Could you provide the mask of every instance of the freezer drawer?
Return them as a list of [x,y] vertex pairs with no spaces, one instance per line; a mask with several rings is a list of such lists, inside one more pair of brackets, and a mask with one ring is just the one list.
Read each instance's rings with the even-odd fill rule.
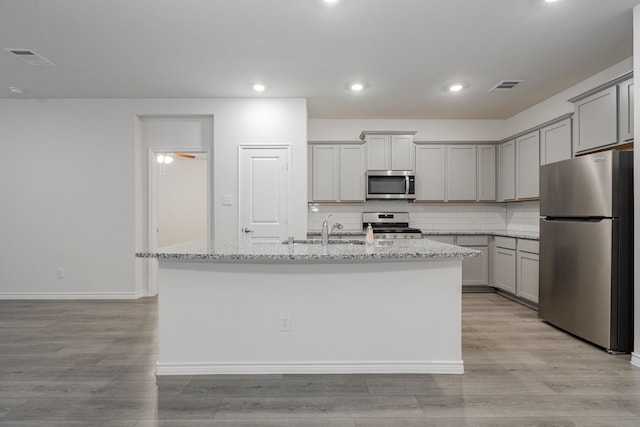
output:
[[550,323],[607,349],[625,351],[619,348],[618,302],[618,220],[606,219],[587,221],[559,220],[553,221],[541,219],[540,252],[540,263],[539,316]]

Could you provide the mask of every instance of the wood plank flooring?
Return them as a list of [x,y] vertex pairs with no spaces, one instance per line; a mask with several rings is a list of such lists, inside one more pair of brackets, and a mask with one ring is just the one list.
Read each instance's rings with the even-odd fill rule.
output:
[[495,294],[463,294],[463,355],[466,371],[465,375],[312,375],[154,377],[157,348],[157,300],[117,301],[0,301],[0,426],[207,426],[359,427],[494,426],[585,427],[640,426],[640,369],[631,366],[628,355],[614,356],[539,321],[534,311]]

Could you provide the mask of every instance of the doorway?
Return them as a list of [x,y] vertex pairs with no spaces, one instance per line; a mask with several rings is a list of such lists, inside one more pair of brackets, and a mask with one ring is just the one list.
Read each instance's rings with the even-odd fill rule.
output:
[[239,239],[248,239],[253,242],[276,242],[286,240],[290,232],[289,228],[291,183],[289,166],[290,162],[290,146],[239,146],[239,155]]

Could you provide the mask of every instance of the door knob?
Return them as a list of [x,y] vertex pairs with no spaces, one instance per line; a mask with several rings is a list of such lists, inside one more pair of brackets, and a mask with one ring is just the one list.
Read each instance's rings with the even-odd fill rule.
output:
[[255,231],[248,228],[244,228],[243,231],[245,233],[252,233]]

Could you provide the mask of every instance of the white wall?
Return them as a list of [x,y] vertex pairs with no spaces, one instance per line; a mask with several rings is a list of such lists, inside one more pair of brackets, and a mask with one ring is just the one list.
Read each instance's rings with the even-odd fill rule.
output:
[[[145,206],[147,202],[145,170],[148,160],[143,144],[140,117],[170,115],[201,115],[214,117],[213,182],[213,212],[216,238],[235,239],[238,219],[237,205],[222,207],[221,194],[237,194],[237,144],[290,144],[292,148],[293,204],[292,233],[297,236],[305,236],[307,228],[307,112],[305,99],[94,99],[18,100],[2,99],[0,103],[0,145],[6,160],[0,168],[0,234],[2,242],[0,253],[0,298],[133,298],[143,294],[144,271],[135,264],[134,252],[147,249]],[[65,269],[65,278],[56,278],[58,266]]]
[[373,120],[321,119],[309,119],[309,141],[352,141],[359,140],[360,133],[365,130],[374,131],[417,131],[415,141],[497,141],[503,136],[504,120]]
[[513,135],[574,111],[573,106],[568,100],[600,85],[608,82],[632,70],[633,68],[633,58],[629,58],[547,99],[520,113],[513,116],[504,122],[501,139],[507,138]]

